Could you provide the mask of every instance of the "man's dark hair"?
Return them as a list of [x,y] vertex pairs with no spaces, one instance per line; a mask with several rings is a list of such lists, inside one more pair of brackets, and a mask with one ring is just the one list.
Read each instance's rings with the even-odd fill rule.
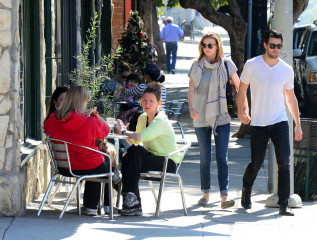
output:
[[265,32],[263,36],[263,40],[267,45],[269,41],[269,38],[274,38],[281,39],[281,43],[283,43],[283,37],[281,33],[276,30],[269,30]]

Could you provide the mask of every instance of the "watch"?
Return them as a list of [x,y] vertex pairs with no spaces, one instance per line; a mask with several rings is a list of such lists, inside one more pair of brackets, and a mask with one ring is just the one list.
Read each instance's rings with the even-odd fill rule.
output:
[[125,135],[125,134],[127,130],[125,129],[121,131],[121,134],[124,135]]

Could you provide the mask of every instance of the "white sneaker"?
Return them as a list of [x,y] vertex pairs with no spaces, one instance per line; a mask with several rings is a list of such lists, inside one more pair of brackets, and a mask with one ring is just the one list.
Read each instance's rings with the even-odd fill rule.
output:
[[86,213],[87,216],[97,216],[98,214],[97,209],[93,209],[87,208],[85,213]]

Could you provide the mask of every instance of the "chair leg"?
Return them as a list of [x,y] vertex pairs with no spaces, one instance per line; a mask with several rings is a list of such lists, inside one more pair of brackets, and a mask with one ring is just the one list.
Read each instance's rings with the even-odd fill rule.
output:
[[[49,196],[48,201],[48,205],[51,205],[52,202],[55,197],[55,196],[60,188],[61,188],[62,184],[63,183],[59,182],[58,183],[55,188],[54,192]],[[64,176],[60,179],[63,180],[64,180],[65,177]]]
[[68,206],[70,201],[73,196],[74,193],[77,189],[79,184],[82,179],[80,178],[76,181],[75,185],[72,190],[67,200],[66,204],[65,204],[63,209],[59,217],[60,220],[62,218],[64,213],[66,210],[67,206]]
[[100,215],[103,216],[105,215],[104,204],[104,198],[105,192],[104,187],[105,189],[105,183],[103,182],[101,182],[101,186],[100,197]]
[[108,178],[109,181],[108,182],[109,198],[109,216],[112,221],[113,219],[113,203],[112,199],[113,201],[112,196],[112,178],[110,175]]
[[165,175],[163,175],[160,182],[160,186],[158,195],[156,208],[155,217],[158,217],[159,215],[160,207],[160,203],[163,190],[165,182]]
[[51,180],[47,189],[41,203],[38,211],[37,216],[39,216],[42,210],[44,204],[49,192],[50,192],[52,186],[55,179],[54,180],[55,176],[54,175],[51,179]]
[[185,199],[183,189],[182,180],[180,176],[178,177],[178,181],[180,189],[182,200],[184,212],[185,217],[186,216],[188,215],[187,210]]
[[182,136],[183,139],[185,139],[183,130],[182,126],[180,122],[177,122],[179,126]]
[[81,211],[80,198],[81,185],[79,182],[77,189],[77,207],[78,215],[81,215]]
[[150,186],[155,202],[156,207],[157,205],[157,198],[154,187],[153,188],[153,184],[152,181],[149,181],[149,186]]

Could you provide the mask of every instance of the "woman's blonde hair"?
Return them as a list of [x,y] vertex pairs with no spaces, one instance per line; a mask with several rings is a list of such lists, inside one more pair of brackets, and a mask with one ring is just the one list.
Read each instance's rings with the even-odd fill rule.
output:
[[218,45],[218,49],[216,55],[215,61],[218,62],[219,62],[220,58],[224,58],[224,53],[223,49],[222,42],[221,38],[219,34],[214,32],[209,32],[205,34],[204,34],[201,39],[198,47],[199,53],[199,57],[195,60],[198,61],[204,56],[204,52],[202,47],[201,45],[206,38],[212,38],[216,40],[216,44]]
[[87,111],[86,107],[86,103],[90,100],[90,95],[88,91],[82,86],[78,85],[72,85],[67,91],[65,98],[62,105],[56,114],[57,119],[64,119],[68,116],[67,115],[74,111],[75,111],[80,114],[83,114]]

